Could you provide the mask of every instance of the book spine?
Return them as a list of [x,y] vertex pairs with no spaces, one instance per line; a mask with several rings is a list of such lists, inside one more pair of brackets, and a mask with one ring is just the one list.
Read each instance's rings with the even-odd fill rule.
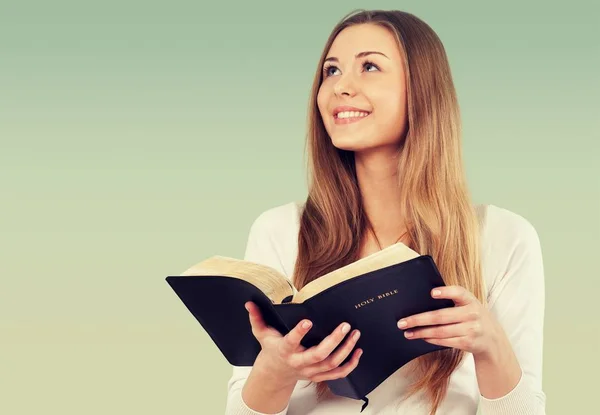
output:
[[282,304],[276,304],[272,305],[275,313],[280,321],[280,325],[284,327],[284,331],[280,330],[283,334],[287,334],[291,330],[303,319],[308,317],[307,311],[303,304],[287,303]]
[[282,335],[286,335],[290,330],[287,325],[285,320],[280,313],[280,304],[274,304],[265,296],[254,296],[251,300],[258,306],[261,312],[263,318],[266,324],[274,328],[279,331]]

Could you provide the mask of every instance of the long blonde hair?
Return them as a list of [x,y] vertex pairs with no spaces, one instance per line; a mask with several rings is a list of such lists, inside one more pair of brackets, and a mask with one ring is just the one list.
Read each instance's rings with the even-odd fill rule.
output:
[[[309,103],[307,140],[309,192],[301,214],[298,241],[298,255],[294,271],[294,282],[298,289],[322,275],[358,259],[360,243],[367,231],[367,221],[358,187],[354,162],[354,153],[336,148],[327,133],[317,106],[317,94],[322,81],[322,65],[336,35],[349,26],[368,23],[382,26],[395,35],[403,58],[406,72],[408,124],[398,164],[403,214],[407,219],[409,246],[417,252],[432,256],[447,285],[460,285],[472,292],[481,302],[485,300],[480,266],[478,220],[468,192],[461,154],[461,133],[459,107],[446,53],[437,35],[426,23],[413,15],[403,11],[359,10],[350,13],[337,24],[328,38],[316,70]],[[431,414],[435,413],[447,391],[450,376],[462,361],[465,353],[455,348],[431,352],[414,360],[409,364],[417,380],[408,388],[407,397],[423,389],[431,403]],[[326,382],[318,382],[317,387],[319,400],[328,392]]]

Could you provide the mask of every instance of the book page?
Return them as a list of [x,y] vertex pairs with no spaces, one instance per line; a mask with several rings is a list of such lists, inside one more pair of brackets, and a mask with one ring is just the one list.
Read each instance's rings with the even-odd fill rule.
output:
[[248,261],[218,255],[209,258],[191,267],[182,273],[181,276],[217,276],[238,278],[246,281],[254,285],[275,303],[281,303],[284,298],[294,294],[294,288],[288,278],[273,268],[268,266]]
[[300,303],[317,294],[341,282],[381,268],[397,264],[421,256],[418,253],[411,249],[403,243],[399,242],[384,249],[326,274],[309,283],[296,293],[292,301],[294,303]]

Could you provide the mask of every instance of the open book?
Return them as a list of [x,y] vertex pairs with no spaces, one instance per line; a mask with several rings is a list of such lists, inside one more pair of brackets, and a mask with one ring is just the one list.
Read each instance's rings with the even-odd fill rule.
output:
[[195,265],[183,272],[181,276],[224,276],[241,279],[255,286],[265,294],[273,303],[278,304],[285,302],[300,303],[327,289],[341,282],[366,273],[411,259],[418,257],[417,253],[402,243],[397,243],[366,257],[326,274],[307,284],[298,292],[288,278],[272,267],[248,261],[222,256],[214,256]]
[[428,343],[420,339],[408,340],[397,326],[397,321],[403,317],[455,305],[451,300],[432,298],[430,292],[434,288],[445,284],[432,258],[427,255],[420,255],[402,243],[398,243],[324,275],[306,285],[298,292],[286,276],[266,265],[220,256],[213,256],[189,268],[180,275],[165,277],[168,283],[195,318],[206,331],[230,364],[237,366],[252,366],[260,350],[260,345],[253,335],[244,303],[252,300],[260,309],[265,322],[285,335],[303,319],[311,320],[313,325],[301,342],[307,348],[317,345],[343,321],[362,332],[356,346],[364,350],[358,365],[346,378],[327,381],[331,391],[341,396],[368,401],[366,395],[401,367],[418,356],[446,348]]

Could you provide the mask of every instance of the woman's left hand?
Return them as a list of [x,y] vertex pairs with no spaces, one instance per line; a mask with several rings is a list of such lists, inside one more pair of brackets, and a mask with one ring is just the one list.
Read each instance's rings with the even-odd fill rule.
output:
[[460,286],[442,286],[432,290],[431,294],[433,298],[454,300],[455,306],[413,315],[402,319],[397,323],[400,329],[405,330],[404,335],[409,339],[422,339],[432,344],[451,347],[472,353],[474,357],[485,356],[491,353],[498,341],[501,330],[500,326],[490,313],[477,299],[472,293]]

